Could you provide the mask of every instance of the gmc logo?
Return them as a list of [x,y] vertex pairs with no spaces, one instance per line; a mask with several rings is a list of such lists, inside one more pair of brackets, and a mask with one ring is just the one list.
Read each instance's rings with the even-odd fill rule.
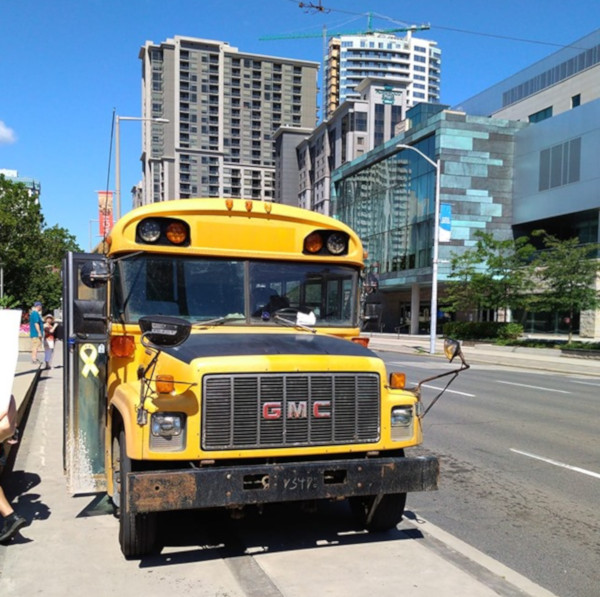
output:
[[[282,401],[264,402],[262,409],[262,418],[268,420],[276,420],[280,419],[285,415],[285,419],[304,419],[308,418],[308,410],[309,400],[303,400],[301,401],[289,401],[286,405],[286,411],[284,414],[284,405]],[[312,403],[312,418],[331,418],[331,400],[319,400]]]

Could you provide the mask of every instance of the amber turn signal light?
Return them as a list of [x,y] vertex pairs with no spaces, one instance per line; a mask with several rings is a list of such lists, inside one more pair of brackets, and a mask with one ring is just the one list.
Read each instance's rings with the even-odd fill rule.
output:
[[112,355],[121,358],[128,358],[133,356],[135,351],[135,342],[133,336],[125,335],[123,336],[113,336],[110,341],[110,350]]
[[173,222],[168,225],[166,232],[166,236],[168,240],[174,244],[179,245],[183,243],[187,240],[187,230],[183,223],[177,222]]
[[304,243],[304,250],[308,253],[317,253],[323,248],[324,242],[323,238],[321,234],[317,232],[313,232],[306,237]]
[[406,373],[391,373],[389,383],[390,387],[394,389],[404,389],[406,385]]
[[171,375],[165,375],[164,374],[156,376],[156,386],[157,392],[162,394],[166,393],[170,393],[174,391],[174,377]]
[[356,338],[352,338],[352,342],[359,344],[365,347],[368,347],[370,340],[370,338],[364,337],[354,337]]

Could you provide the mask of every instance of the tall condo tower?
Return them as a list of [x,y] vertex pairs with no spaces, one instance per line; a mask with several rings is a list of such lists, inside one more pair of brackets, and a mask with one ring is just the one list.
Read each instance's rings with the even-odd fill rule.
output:
[[441,52],[437,47],[436,42],[413,37],[410,30],[405,37],[398,37],[392,34],[374,32],[360,35],[344,35],[330,39],[329,43],[325,74],[325,95],[326,119],[346,100],[358,99],[360,95],[355,87],[366,78],[387,80],[407,83],[407,99],[409,107],[421,102],[439,103],[440,91]]
[[[137,205],[179,198],[202,197],[226,197],[273,200],[275,182],[274,133],[280,126],[314,129],[317,118],[317,80],[319,63],[244,53],[225,42],[176,36],[159,44],[148,41],[140,50],[142,65],[142,114],[144,121],[142,144],[143,182],[135,200]],[[164,122],[152,122],[159,118]]]

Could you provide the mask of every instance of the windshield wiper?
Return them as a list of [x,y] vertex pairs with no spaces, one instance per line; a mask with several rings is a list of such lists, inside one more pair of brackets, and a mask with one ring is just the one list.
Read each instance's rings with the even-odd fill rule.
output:
[[314,329],[309,327],[295,321],[290,320],[281,316],[282,315],[274,314],[272,319],[280,323],[300,329],[316,334],[318,332]]
[[237,321],[245,321],[246,317],[239,315],[234,315],[232,316],[228,315],[226,316],[220,317],[203,321],[197,321],[193,323],[193,327],[205,327],[216,326],[221,325],[228,322]]

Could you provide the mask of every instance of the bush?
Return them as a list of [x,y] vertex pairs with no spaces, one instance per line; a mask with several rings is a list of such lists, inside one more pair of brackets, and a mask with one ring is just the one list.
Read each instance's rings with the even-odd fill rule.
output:
[[491,340],[500,339],[517,339],[523,332],[523,326],[516,323],[486,322],[449,322],[443,325],[444,336],[462,340],[480,340],[487,339]]
[[498,330],[497,337],[501,339],[508,340],[515,340],[519,338],[523,333],[523,325],[516,323],[506,323],[501,325]]

